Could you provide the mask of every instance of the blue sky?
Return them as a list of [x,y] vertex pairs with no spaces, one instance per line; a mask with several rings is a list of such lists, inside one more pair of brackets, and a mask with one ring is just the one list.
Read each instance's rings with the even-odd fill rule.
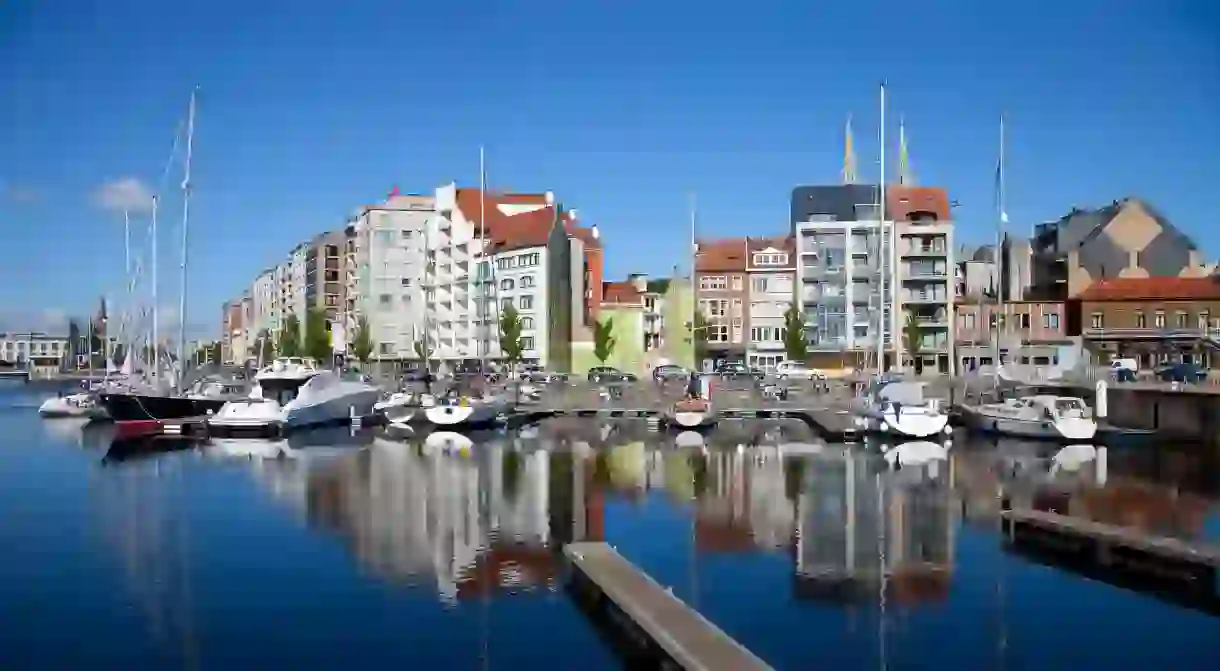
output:
[[[687,193],[697,193],[703,235],[768,234],[786,230],[789,190],[797,183],[835,183],[841,167],[843,119],[854,113],[861,177],[877,178],[878,83],[887,80],[892,141],[900,113],[906,120],[914,171],[920,184],[945,186],[958,201],[959,239],[983,241],[994,236],[993,189],[998,115],[1007,114],[1009,226],[1020,231],[1071,208],[1138,194],[1159,206],[1215,259],[1214,192],[1220,173],[1220,3],[1200,1],[1085,0],[986,4],[972,1],[811,3],[575,2],[555,0],[446,3],[114,0],[106,3],[17,0],[0,4],[0,221],[6,249],[0,268],[0,312],[7,323],[91,308],[102,291],[117,293],[122,285],[122,217],[102,207],[139,194],[139,184],[158,184],[193,84],[202,87],[195,159],[188,323],[216,331],[222,302],[310,234],[339,226],[355,206],[381,198],[396,183],[404,192],[426,191],[450,180],[477,185],[479,144],[487,147],[489,183],[496,188],[554,192],[604,232],[610,275],[666,272],[685,255]],[[161,232],[161,304],[176,305],[181,175],[166,179]],[[138,240],[148,225],[137,219]]]

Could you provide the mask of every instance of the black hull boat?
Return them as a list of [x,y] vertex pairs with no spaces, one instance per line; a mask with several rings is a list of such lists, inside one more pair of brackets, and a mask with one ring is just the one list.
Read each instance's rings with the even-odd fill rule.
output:
[[99,401],[105,408],[111,420],[117,422],[130,421],[178,419],[190,417],[205,416],[209,411],[216,413],[226,403],[226,399],[192,398],[187,397],[113,393],[99,395]]

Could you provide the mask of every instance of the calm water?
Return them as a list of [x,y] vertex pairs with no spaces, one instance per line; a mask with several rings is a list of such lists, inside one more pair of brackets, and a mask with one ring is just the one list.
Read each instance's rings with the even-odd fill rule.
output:
[[694,439],[651,435],[643,424],[557,421],[518,433],[477,436],[472,450],[449,450],[338,432],[296,441],[301,458],[273,462],[247,458],[223,445],[149,454],[110,454],[106,428],[81,430],[79,421],[39,421],[34,410],[46,394],[9,386],[0,395],[0,669],[128,668],[387,668],[394,664],[430,668],[622,668],[610,639],[565,595],[557,547],[573,540],[605,540],[778,669],[891,669],[1220,668],[1220,619],[1200,608],[1016,555],[1001,542],[995,517],[1000,484],[1017,500],[1190,538],[1220,539],[1220,507],[1213,503],[1220,460],[1195,449],[1115,449],[1084,463],[1036,444],[953,445],[950,461],[892,471],[866,450],[818,445],[800,425],[739,424],[699,445]]

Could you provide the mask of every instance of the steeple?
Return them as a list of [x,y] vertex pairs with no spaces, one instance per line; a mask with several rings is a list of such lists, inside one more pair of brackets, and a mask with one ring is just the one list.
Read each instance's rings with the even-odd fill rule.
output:
[[900,115],[899,136],[900,153],[899,156],[899,168],[898,181],[899,185],[908,186],[914,185],[915,181],[913,172],[911,171],[905,132],[905,124],[904,120]]
[[844,184],[853,184],[857,182],[857,165],[852,128],[852,115],[849,113],[846,120],[844,161],[843,163],[842,178]]

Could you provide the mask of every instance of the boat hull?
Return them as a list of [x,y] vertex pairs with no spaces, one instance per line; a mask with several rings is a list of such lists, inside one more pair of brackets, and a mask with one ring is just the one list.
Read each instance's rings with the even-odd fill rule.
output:
[[687,429],[701,428],[710,426],[716,423],[716,418],[713,412],[707,411],[672,411],[670,414],[670,419],[676,426]]
[[863,428],[870,432],[914,438],[929,438],[951,433],[947,414],[940,413],[914,412],[910,411],[899,413],[889,411],[885,412],[870,412],[859,415]]
[[115,422],[157,419],[178,419],[208,415],[209,412],[216,413],[223,407],[226,401],[221,399],[211,399],[131,394],[99,394],[99,401],[110,418]]
[[374,405],[380,400],[381,392],[371,387],[363,390],[342,394],[321,402],[298,405],[290,404],[284,417],[283,423],[285,430],[295,430],[350,421],[353,416],[362,418],[372,413]]
[[424,415],[428,422],[438,426],[450,427],[487,425],[496,422],[501,414],[508,411],[508,404],[504,402],[477,402],[470,405],[438,405],[424,410]]
[[44,418],[70,418],[101,419],[106,417],[105,408],[99,405],[87,394],[75,394],[70,396],[51,398],[44,402],[39,409],[39,415]]
[[999,416],[975,411],[969,411],[971,427],[986,432],[1016,437],[1049,440],[1086,441],[1090,440],[1096,435],[1096,424],[1092,419],[1076,418],[1067,418],[1054,421],[1025,419]]

